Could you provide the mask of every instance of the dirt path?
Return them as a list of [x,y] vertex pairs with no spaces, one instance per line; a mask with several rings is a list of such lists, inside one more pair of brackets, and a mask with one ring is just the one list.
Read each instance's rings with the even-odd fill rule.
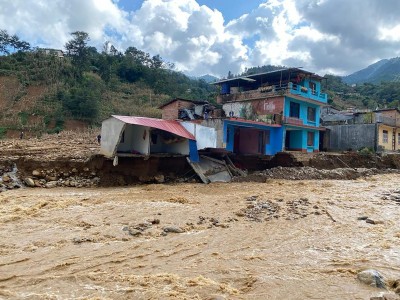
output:
[[[13,190],[0,194],[0,298],[9,299],[368,299],[382,291],[361,284],[355,279],[357,271],[367,268],[376,268],[388,278],[400,278],[400,207],[396,201],[400,182],[400,174],[385,174],[357,180],[303,181],[269,180],[265,183],[255,183],[151,185],[117,188],[77,189],[70,188]],[[372,224],[356,218],[366,216],[378,224]]]

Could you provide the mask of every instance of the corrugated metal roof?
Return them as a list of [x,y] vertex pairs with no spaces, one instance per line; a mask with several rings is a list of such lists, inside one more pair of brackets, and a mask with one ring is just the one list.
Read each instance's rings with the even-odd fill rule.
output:
[[278,77],[281,73],[289,74],[290,73],[303,73],[318,79],[322,79],[325,77],[322,77],[314,73],[298,68],[282,68],[284,69],[279,69],[271,71],[253,74],[237,77],[229,79],[223,79],[209,84],[216,85],[218,85],[222,83],[230,82],[234,82],[240,80],[252,79],[261,77],[262,76],[270,76],[277,75],[278,73]]
[[192,140],[196,140],[194,136],[188,131],[178,122],[174,120],[167,120],[152,118],[132,116],[123,116],[113,115],[111,116],[119,120],[128,124],[144,126],[155,128],[166,131],[185,138]]

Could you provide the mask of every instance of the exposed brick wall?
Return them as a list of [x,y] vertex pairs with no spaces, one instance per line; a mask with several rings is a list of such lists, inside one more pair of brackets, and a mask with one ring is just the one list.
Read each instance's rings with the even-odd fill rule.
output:
[[254,110],[258,115],[275,114],[280,114],[283,112],[284,104],[284,97],[276,97],[272,98],[268,98],[260,100],[255,100],[251,102]]
[[162,108],[162,119],[171,120],[173,120],[178,119],[178,115],[179,109],[186,108],[191,108],[195,105],[192,102],[186,101],[177,100],[167,105]]

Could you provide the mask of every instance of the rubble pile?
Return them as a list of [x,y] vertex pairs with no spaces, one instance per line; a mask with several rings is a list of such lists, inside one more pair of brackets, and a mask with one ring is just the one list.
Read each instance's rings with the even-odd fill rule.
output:
[[327,170],[323,169],[318,169],[310,167],[276,167],[274,168],[265,170],[260,172],[256,172],[246,177],[240,178],[237,177],[233,180],[237,182],[252,181],[256,181],[260,182],[269,179],[305,180],[319,180],[323,179],[330,180],[349,180],[385,173],[399,173],[399,170],[393,169],[379,169],[373,168],[369,169],[365,168],[340,168]]
[[384,193],[381,199],[385,200],[389,200],[394,202],[398,205],[400,205],[400,189],[398,190],[396,190],[389,192]]
[[10,162],[2,162],[0,165],[0,192],[7,190],[15,189],[21,187],[21,184],[16,174],[16,169],[15,165]]
[[263,198],[257,195],[246,198],[245,200],[247,205],[235,214],[240,217],[246,217],[250,221],[258,222],[269,221],[276,219],[283,218],[287,220],[295,220],[309,216],[310,214],[319,215],[327,212],[325,210],[317,205],[312,206],[308,199],[304,198],[288,201],[280,198],[272,200]]
[[97,186],[100,180],[96,172],[86,167],[79,171],[76,167],[69,170],[47,169],[37,169],[32,171],[32,176],[26,177],[23,179],[26,186],[33,187],[43,187],[47,188],[60,187],[88,187]]

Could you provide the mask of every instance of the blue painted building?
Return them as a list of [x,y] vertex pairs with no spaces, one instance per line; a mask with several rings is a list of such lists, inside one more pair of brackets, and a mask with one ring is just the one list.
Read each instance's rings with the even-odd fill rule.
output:
[[327,104],[327,95],[321,92],[321,82],[323,78],[313,73],[296,68],[289,68],[219,81],[213,84],[220,85],[220,94],[217,98],[217,102],[221,104],[228,119],[224,120],[223,133],[223,139],[226,149],[236,153],[273,155],[281,151],[291,151],[314,152],[319,151],[320,132],[324,130],[320,125],[320,107]]

